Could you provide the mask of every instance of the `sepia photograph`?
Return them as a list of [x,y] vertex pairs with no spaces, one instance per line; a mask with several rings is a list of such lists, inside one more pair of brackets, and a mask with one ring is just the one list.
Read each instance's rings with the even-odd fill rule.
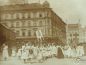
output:
[[86,65],[86,0],[0,0],[0,65]]

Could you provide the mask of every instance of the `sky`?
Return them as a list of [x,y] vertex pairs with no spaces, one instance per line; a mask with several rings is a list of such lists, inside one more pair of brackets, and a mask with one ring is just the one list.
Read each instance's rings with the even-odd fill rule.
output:
[[[74,23],[72,24],[76,23],[80,23],[84,26],[86,26],[86,17],[85,19],[86,15],[86,0],[47,0],[49,2],[51,7],[56,14],[61,17],[64,22],[68,24],[69,23]],[[42,2],[47,1],[45,0],[28,0],[29,3],[38,2],[40,1],[40,3],[44,3]],[[0,4],[4,4],[2,5],[7,4],[8,0],[0,0]]]

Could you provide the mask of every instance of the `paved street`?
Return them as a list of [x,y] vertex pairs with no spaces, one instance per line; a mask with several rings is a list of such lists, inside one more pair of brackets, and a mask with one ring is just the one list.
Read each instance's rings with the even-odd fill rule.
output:
[[33,64],[29,63],[25,63],[27,64],[23,63],[23,61],[21,61],[16,58],[10,58],[9,60],[5,61],[0,60],[0,65],[86,65],[86,60],[82,61],[84,60],[80,61],[75,61],[75,59],[65,59],[67,58],[63,59],[59,59],[55,58],[49,59],[42,63],[31,63]]

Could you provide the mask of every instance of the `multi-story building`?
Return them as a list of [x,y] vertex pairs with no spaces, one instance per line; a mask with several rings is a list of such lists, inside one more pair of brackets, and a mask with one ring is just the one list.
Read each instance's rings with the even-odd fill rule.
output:
[[1,9],[0,13],[1,23],[5,25],[6,26],[7,26],[17,34],[17,37],[16,38],[18,42],[21,41],[19,42],[25,41],[25,42],[37,40],[36,33],[36,31],[40,29],[42,32],[44,39],[49,42],[57,42],[59,44],[65,44],[66,42],[66,23],[64,23],[60,17],[50,8],[50,5],[46,0],[43,4],[37,3],[22,4],[18,4],[18,3],[14,5],[8,5],[2,6],[0,7]]
[[68,24],[67,27],[66,32],[67,30],[66,36],[67,34],[67,44],[72,45],[76,45],[80,43],[80,24]]

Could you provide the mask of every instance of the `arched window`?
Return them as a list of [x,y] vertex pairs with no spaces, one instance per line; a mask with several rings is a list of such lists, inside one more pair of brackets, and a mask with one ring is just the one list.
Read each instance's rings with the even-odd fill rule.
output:
[[18,29],[16,32],[17,36],[19,36],[20,32]]
[[31,36],[31,30],[28,30],[28,36]]
[[42,14],[40,12],[39,17],[42,17]]
[[37,28],[33,28],[33,36],[37,36],[36,35]]
[[31,26],[31,22],[29,20],[28,23],[28,27]]
[[24,13],[24,17],[27,18],[28,18],[28,13]]
[[21,23],[17,22],[16,23],[16,27],[19,27],[19,24]]
[[28,14],[28,18],[31,18],[31,16],[29,12]]
[[23,36],[25,36],[25,32],[23,30],[22,35]]
[[16,19],[19,19],[19,13],[16,14]]
[[22,29],[22,36],[26,36],[26,32],[25,29]]
[[33,26],[37,26],[37,24],[35,20],[33,23]]
[[26,27],[26,23],[28,23],[26,21],[22,21],[22,27]]
[[11,19],[11,14],[6,14],[5,18],[6,16],[6,19]]
[[14,22],[12,22],[11,25],[11,27],[14,27]]
[[39,23],[39,26],[42,26],[43,24],[41,20]]

